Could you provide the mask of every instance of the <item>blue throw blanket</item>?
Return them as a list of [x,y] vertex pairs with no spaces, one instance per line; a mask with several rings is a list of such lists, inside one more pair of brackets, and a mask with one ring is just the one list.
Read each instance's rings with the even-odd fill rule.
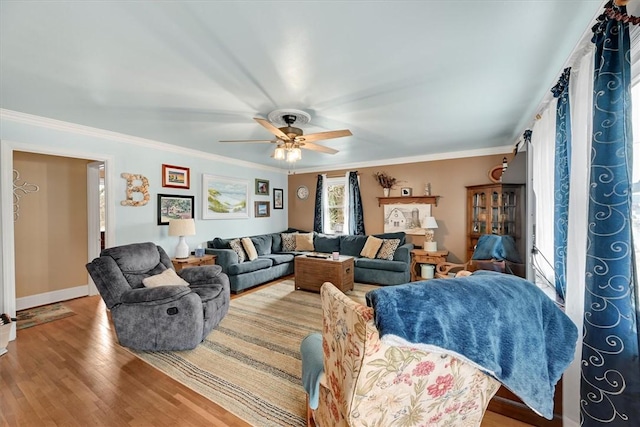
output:
[[543,292],[530,282],[515,276],[486,271],[478,271],[470,276],[453,279],[438,279],[376,289],[366,294],[367,304],[374,309],[376,325],[383,341],[413,343],[424,348],[438,348],[442,351],[462,357],[499,381],[537,413],[548,419],[553,418],[553,398],[555,385],[572,360],[578,335],[576,326]]

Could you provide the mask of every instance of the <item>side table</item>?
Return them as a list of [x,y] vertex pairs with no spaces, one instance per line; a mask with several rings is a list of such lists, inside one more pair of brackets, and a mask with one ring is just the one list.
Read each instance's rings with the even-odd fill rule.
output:
[[173,265],[176,272],[180,271],[185,268],[200,266],[209,265],[215,265],[217,256],[213,255],[206,254],[201,257],[190,256],[187,258],[180,258],[182,259],[174,258],[171,259]]
[[411,281],[426,280],[420,276],[417,271],[418,264],[437,264],[441,262],[447,262],[448,251],[438,251],[430,252],[423,249],[412,249],[411,252]]

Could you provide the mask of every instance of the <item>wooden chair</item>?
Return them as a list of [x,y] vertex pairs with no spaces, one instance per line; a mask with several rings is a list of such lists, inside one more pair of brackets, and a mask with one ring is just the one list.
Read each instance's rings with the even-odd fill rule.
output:
[[463,264],[459,264],[448,262],[441,262],[436,265],[435,270],[435,278],[442,278],[446,279],[456,277],[459,275],[466,275],[467,273],[471,274],[472,268],[471,261]]

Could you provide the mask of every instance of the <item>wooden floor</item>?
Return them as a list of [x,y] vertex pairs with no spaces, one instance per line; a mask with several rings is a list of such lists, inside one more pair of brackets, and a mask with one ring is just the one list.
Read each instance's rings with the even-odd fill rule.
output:
[[[99,296],[75,299],[66,303],[77,315],[19,331],[18,339],[8,344],[8,353],[0,357],[0,426],[245,426],[249,425],[217,405],[162,373],[139,359],[118,344],[103,302]],[[516,427],[529,425],[493,413],[487,412],[482,427]]]

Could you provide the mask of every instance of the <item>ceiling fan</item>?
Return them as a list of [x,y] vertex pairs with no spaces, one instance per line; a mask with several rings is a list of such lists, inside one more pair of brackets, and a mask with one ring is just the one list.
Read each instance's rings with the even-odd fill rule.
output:
[[[353,135],[349,130],[342,130],[322,132],[306,135],[303,133],[302,129],[293,126],[294,123],[308,123],[310,120],[310,115],[304,111],[291,109],[284,110],[276,110],[268,114],[268,119],[258,118],[253,119],[264,127],[277,138],[273,140],[222,140],[219,142],[244,143],[273,143],[277,145],[272,157],[278,160],[285,160],[289,162],[294,162],[301,159],[301,150],[302,148],[334,155],[338,150],[313,143],[316,141],[343,137]],[[286,125],[278,128],[271,123]]]

